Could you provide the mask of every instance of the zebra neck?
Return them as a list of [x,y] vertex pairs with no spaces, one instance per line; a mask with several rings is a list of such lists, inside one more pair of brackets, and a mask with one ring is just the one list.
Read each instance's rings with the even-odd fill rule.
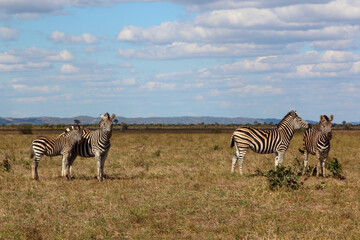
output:
[[112,135],[111,132],[106,132],[99,130],[99,140],[100,138],[103,143],[108,142],[109,142]]
[[331,133],[323,133],[321,134],[319,139],[321,140],[319,141],[326,143],[324,142],[329,142],[331,138]]
[[288,141],[289,141],[293,138],[294,134],[294,129],[292,125],[288,125],[284,124],[286,125],[282,125],[277,128],[279,132],[280,131],[284,132],[285,139]]

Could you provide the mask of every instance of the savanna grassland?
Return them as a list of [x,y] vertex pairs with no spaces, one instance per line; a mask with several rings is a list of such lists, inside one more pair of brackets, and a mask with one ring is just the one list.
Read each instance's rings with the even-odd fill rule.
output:
[[[74,178],[71,180],[61,179],[61,157],[43,157],[39,164],[39,181],[31,180],[29,148],[32,139],[41,132],[35,132],[31,135],[26,135],[13,131],[0,131],[0,239],[359,239],[360,232],[360,131],[334,131],[329,159],[337,158],[342,165],[344,180],[332,178],[301,177],[299,181],[303,183],[299,190],[269,190],[267,178],[258,173],[258,169],[265,172],[274,167],[274,154],[262,155],[249,152],[244,162],[244,176],[230,173],[231,159],[235,151],[228,146],[232,130],[203,133],[160,132],[154,133],[145,131],[133,132],[113,132],[112,145],[105,164],[106,179],[100,184],[95,178],[96,166],[94,158],[76,158],[74,165]],[[302,143],[302,132],[297,132],[294,137],[285,155],[284,164],[293,167],[302,157],[298,150]],[[40,135],[57,136],[61,131],[42,131]],[[315,157],[310,156],[310,165],[315,165]]]

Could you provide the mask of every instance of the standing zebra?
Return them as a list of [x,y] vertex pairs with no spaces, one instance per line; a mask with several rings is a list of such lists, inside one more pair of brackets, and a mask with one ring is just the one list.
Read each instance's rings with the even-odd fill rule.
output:
[[303,141],[303,149],[299,149],[300,152],[304,154],[304,168],[302,173],[304,176],[308,162],[308,154],[316,155],[317,161],[317,171],[316,176],[319,177],[320,170],[322,172],[322,176],[326,178],[326,162],[330,148],[330,141],[332,137],[332,126],[331,121],[334,119],[332,114],[329,119],[326,115],[321,115],[319,123],[317,128],[310,128],[305,131]]
[[75,145],[73,150],[73,154],[69,158],[67,163],[63,164],[63,172],[69,172],[70,176],[72,173],[72,165],[77,155],[88,158],[89,157],[95,157],[97,164],[97,177],[100,183],[103,179],[104,175],[104,165],[108,152],[110,148],[110,139],[112,135],[112,121],[115,117],[115,113],[110,117],[108,113],[104,115],[100,115],[102,120],[99,123],[99,129],[92,131],[85,129],[82,130],[82,139],[80,143]]
[[294,129],[304,129],[308,128],[309,124],[297,115],[296,111],[291,111],[282,119],[275,129],[269,130],[263,130],[250,127],[240,127],[235,130],[231,138],[231,148],[235,145],[236,149],[236,153],[232,160],[232,165],[231,172],[234,172],[235,166],[239,159],[239,168],[240,174],[243,174],[242,166],[246,153],[249,148],[255,152],[263,154],[274,153],[276,154],[275,161],[275,167],[282,163],[285,152],[287,150],[289,143],[292,138],[294,134]]
[[[68,161],[70,157],[75,144],[79,143],[81,139],[81,131],[80,127],[76,126],[76,127],[70,130],[65,132],[57,137],[58,138],[53,138],[41,136],[35,138],[32,142],[30,148],[30,158],[33,158],[35,156],[32,166],[32,178],[38,180],[39,178],[37,168],[38,168],[38,164],[40,160],[43,155],[50,156],[55,156],[62,155],[62,159],[63,163]],[[68,173],[62,172],[62,176],[68,176]]]

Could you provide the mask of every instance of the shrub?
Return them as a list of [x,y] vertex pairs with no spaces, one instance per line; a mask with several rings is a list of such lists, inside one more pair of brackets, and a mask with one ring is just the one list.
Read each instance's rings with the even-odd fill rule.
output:
[[32,125],[28,124],[21,124],[23,125],[19,125],[18,129],[21,133],[26,134],[32,134]]
[[157,149],[159,150],[156,150],[153,154],[154,157],[159,157],[161,154],[161,150]]
[[121,123],[120,127],[121,125],[121,131],[123,131],[123,132],[127,130],[128,130],[128,125],[125,123]]
[[3,163],[0,164],[1,170],[8,172],[10,172],[11,168],[11,165],[7,157],[4,159],[3,158]]
[[326,165],[326,167],[332,174],[334,178],[343,179],[346,177],[342,176],[342,165],[338,160],[337,158],[333,158],[334,161],[328,161]]
[[217,151],[215,150],[220,150],[222,148],[218,145],[214,145],[213,148],[213,150]]
[[268,178],[267,179],[269,184],[269,188],[272,190],[276,190],[281,188],[284,187],[289,190],[295,190],[299,189],[300,185],[298,182],[298,177],[295,171],[292,171],[291,167],[286,167],[282,165],[279,166],[277,166],[275,170],[273,169],[270,170],[266,173],[263,175]]

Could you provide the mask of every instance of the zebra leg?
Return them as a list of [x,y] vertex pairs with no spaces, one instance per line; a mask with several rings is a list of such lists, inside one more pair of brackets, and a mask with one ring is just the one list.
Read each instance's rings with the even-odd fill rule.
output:
[[66,173],[67,169],[67,164],[68,166],[67,159],[66,160],[65,155],[63,155],[62,158],[62,171],[61,175],[62,177],[66,177],[67,171]]
[[232,159],[232,164],[231,173],[234,173],[235,167],[236,164],[239,158],[239,156],[240,154],[238,149],[237,146],[235,146],[236,150],[236,152],[233,158]]
[[37,170],[39,161],[41,157],[35,156],[35,158],[32,164],[32,178],[36,180],[39,180],[38,172]]
[[77,155],[73,153],[69,156],[68,163],[69,161],[68,169],[69,177],[71,178],[73,177],[72,170],[72,165]]
[[308,154],[307,150],[304,150],[304,165],[302,173],[303,176],[305,174],[308,163]]
[[325,156],[324,154],[323,161],[323,177],[327,177],[326,170],[327,156],[328,158],[327,153]]
[[235,166],[238,160],[238,156],[235,154],[232,159],[232,162],[231,173],[234,173]]
[[97,165],[97,178],[100,183],[103,179],[103,177],[101,169],[101,163],[102,161],[101,156],[98,152],[97,154],[96,152],[95,157]]
[[242,165],[247,151],[247,149],[238,150],[240,149],[236,146],[236,153],[233,158],[232,161],[232,165],[231,172],[233,173],[235,169],[235,164],[236,166],[237,161],[239,161],[239,171],[240,175],[243,175],[243,169]]
[[63,154],[62,162],[63,164],[62,163],[63,168],[62,173],[62,177],[67,177],[65,178],[69,179],[69,155],[67,154]]
[[101,177],[101,182],[105,176],[104,173],[104,167],[105,161],[107,157],[108,152],[105,152],[101,157],[101,163],[100,167]]
[[322,163],[322,160],[320,159],[320,155],[318,151],[316,151],[315,156],[316,154],[317,161],[317,165],[316,169],[317,169],[316,177],[318,178],[319,176]]
[[244,159],[245,159],[246,151],[241,151],[239,155],[239,171],[240,175],[243,175],[243,167],[242,167]]
[[275,155],[275,168],[280,164],[282,164],[284,155],[284,152],[276,152]]

